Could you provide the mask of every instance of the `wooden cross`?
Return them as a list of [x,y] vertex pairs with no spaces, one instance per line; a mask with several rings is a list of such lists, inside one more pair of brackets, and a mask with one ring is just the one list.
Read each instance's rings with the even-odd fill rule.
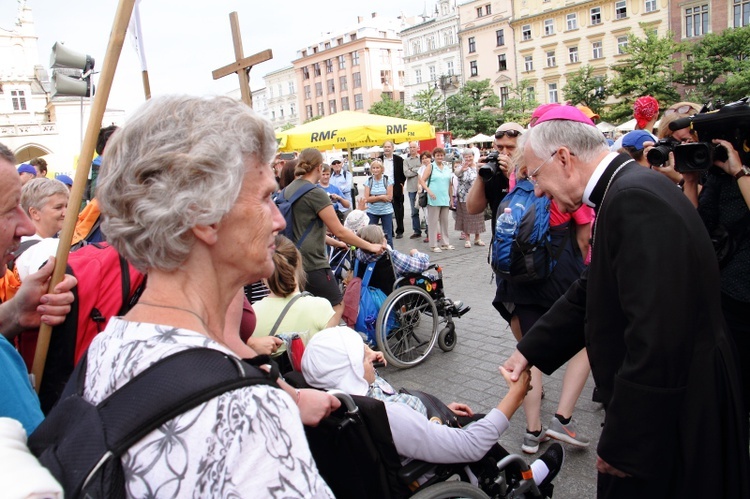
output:
[[273,58],[272,50],[268,49],[248,57],[244,57],[242,42],[237,12],[236,11],[229,14],[236,61],[212,72],[213,79],[216,80],[230,74],[235,73],[239,76],[240,82],[240,88],[242,101],[252,108],[252,96],[250,91],[249,74],[250,69],[256,64],[267,61]]

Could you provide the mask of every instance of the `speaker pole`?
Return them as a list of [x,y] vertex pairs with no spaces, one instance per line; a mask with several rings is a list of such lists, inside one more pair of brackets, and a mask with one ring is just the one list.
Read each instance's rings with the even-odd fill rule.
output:
[[[65,272],[73,234],[81,201],[92,160],[98,134],[106,107],[116,69],[126,34],[128,24],[134,8],[135,0],[119,0],[99,80],[99,87],[95,95],[78,163],[63,227],[60,234],[54,271],[49,286],[49,292],[52,293],[55,288],[63,279]],[[40,389],[49,346],[52,327],[41,323],[32,370],[36,392]]]
[[143,70],[142,73],[142,78],[145,97],[146,100],[149,100],[151,98],[151,94],[149,78],[147,70]]

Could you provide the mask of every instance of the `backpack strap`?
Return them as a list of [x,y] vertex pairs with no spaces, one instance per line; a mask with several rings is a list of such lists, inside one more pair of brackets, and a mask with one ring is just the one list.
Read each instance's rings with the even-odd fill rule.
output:
[[[285,194],[286,188],[282,191],[282,195],[292,206],[292,215],[293,213],[293,205],[303,196],[312,190],[318,187],[317,185],[309,183],[302,186],[296,190],[294,194],[287,198]],[[301,235],[294,244],[299,249],[306,238],[312,230],[317,221],[320,227],[323,223],[318,217],[310,222]]]
[[268,336],[274,336],[283,319],[294,303],[296,301],[300,298],[304,296],[312,296],[311,293],[305,291],[300,293],[296,295],[289,301],[281,312],[270,332]]
[[242,361],[217,350],[206,348],[189,348],[169,356],[151,365],[97,405],[112,455],[119,457],[135,443],[168,421],[228,391],[258,384],[277,386],[264,372]]
[[28,239],[28,240],[21,242],[17,250],[13,253],[13,257],[11,261],[7,264],[8,270],[14,270],[15,262],[26,250],[40,242],[41,242],[41,239]]

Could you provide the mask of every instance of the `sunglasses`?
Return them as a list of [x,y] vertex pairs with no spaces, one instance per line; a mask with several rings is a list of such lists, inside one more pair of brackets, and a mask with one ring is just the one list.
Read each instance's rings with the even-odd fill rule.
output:
[[507,135],[508,137],[513,138],[518,137],[522,132],[516,130],[510,129],[512,130],[498,131],[494,134],[496,139],[500,139]]
[[693,106],[689,105],[683,105],[673,109],[669,108],[665,111],[665,115],[668,115],[674,113],[686,114],[691,113],[696,113],[700,110],[696,110]]

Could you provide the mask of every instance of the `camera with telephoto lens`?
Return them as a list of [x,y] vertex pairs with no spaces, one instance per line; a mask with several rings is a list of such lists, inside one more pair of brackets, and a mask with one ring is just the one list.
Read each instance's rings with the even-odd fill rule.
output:
[[717,161],[728,161],[728,152],[722,145],[712,143],[714,139],[721,139],[730,142],[739,155],[743,164],[747,164],[750,159],[750,107],[746,96],[739,101],[724,105],[718,99],[714,105],[710,103],[704,106],[701,112],[688,117],[675,120],[669,124],[670,130],[675,131],[690,127],[696,134],[700,142],[680,144],[674,148],[675,170],[680,172],[703,171],[708,169]]
[[669,153],[675,150],[676,146],[680,145],[680,141],[670,137],[667,137],[659,140],[653,148],[648,151],[647,155],[647,159],[650,165],[656,166],[660,166],[667,163],[669,158]]
[[498,165],[499,151],[491,151],[484,159],[479,161],[483,164],[478,170],[478,175],[486,182],[493,178],[499,171],[499,163]]

